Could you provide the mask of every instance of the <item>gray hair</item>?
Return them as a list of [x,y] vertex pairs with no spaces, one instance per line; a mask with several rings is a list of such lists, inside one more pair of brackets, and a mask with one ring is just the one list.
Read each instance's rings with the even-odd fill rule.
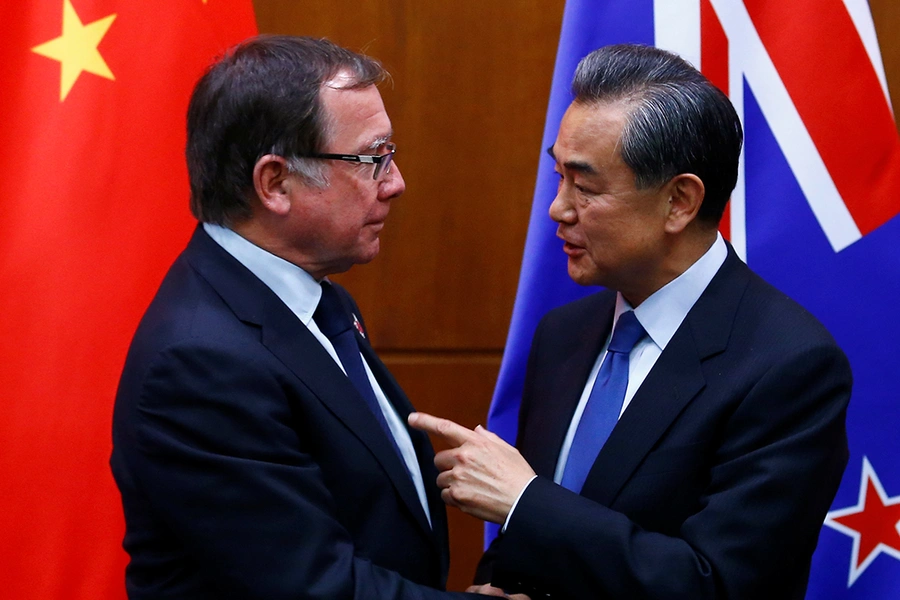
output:
[[623,44],[600,48],[582,59],[571,84],[576,103],[622,103],[629,111],[620,142],[622,160],[634,171],[636,185],[640,190],[662,185],[680,173],[692,173],[701,179],[706,191],[697,219],[714,225],[718,223],[736,183],[739,158],[743,139],[742,127],[730,100],[696,69],[675,54],[649,46]]
[[[286,164],[289,173],[299,176],[307,182],[310,186],[322,189],[329,185],[325,163],[319,160],[299,157],[292,157],[287,159]],[[272,154],[280,154],[273,151]]]

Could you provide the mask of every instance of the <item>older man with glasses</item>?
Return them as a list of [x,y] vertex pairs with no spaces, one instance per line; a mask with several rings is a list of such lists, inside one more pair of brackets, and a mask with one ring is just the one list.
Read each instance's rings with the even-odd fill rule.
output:
[[124,547],[132,557],[125,578],[129,598],[262,598],[338,598],[431,599],[467,596],[443,592],[448,568],[447,520],[437,487],[433,451],[426,436],[405,426],[412,406],[367,341],[361,312],[347,292],[326,277],[374,259],[391,202],[404,191],[405,183],[393,158],[392,127],[376,85],[386,76],[378,62],[321,40],[271,35],[252,39],[227,52],[199,81],[189,102],[187,156],[193,213],[200,222],[185,251],[176,259],[135,334],[120,382],[114,415],[112,469],[122,495],[126,524]]

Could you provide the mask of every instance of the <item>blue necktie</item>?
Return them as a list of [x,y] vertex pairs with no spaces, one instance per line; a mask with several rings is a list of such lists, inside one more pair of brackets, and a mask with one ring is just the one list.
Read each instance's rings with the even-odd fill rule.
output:
[[334,287],[324,280],[321,284],[322,296],[313,317],[320,330],[331,342],[340,360],[349,379],[365,401],[367,405],[387,435],[397,453],[401,454],[394,437],[388,425],[369,380],[362,361],[353,323],[345,309]]
[[618,421],[627,388],[629,371],[629,355],[634,346],[646,333],[636,317],[633,311],[628,311],[619,316],[607,353],[590,394],[572,442],[562,479],[561,485],[573,491],[580,493],[588,474],[600,451]]

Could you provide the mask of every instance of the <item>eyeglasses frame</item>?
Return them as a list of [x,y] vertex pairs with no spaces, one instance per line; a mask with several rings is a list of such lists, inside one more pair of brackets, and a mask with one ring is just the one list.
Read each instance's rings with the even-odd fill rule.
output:
[[388,149],[387,153],[378,155],[364,154],[345,154],[325,153],[313,154],[306,158],[313,158],[331,160],[338,160],[342,161],[376,165],[373,174],[373,179],[377,180],[382,172],[389,173],[393,157],[396,152],[396,146],[393,142],[388,142],[383,145]]

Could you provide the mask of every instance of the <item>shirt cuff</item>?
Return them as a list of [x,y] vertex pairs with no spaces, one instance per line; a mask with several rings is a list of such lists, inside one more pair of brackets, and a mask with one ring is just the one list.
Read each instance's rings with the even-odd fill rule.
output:
[[508,525],[515,509],[525,491],[534,479],[536,479],[538,475],[534,475],[525,485],[520,492],[517,497],[510,510],[502,527],[500,531],[501,533],[505,533]]

